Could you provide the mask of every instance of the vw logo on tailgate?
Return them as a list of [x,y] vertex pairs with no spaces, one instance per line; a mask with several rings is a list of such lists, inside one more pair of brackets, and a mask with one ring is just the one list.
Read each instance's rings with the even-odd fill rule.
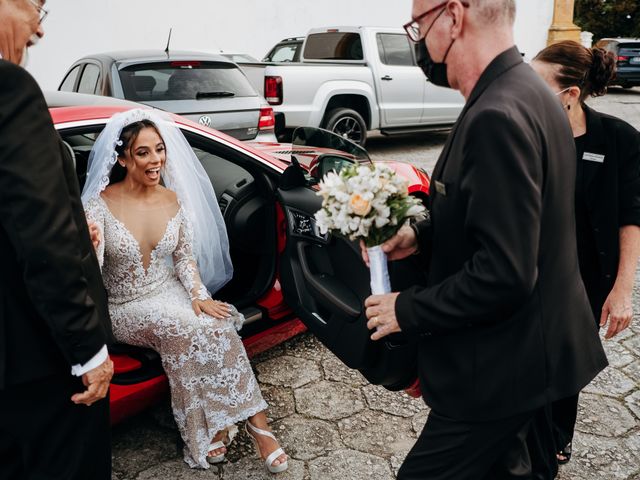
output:
[[199,118],[198,122],[202,125],[209,127],[211,126],[212,121],[211,117],[207,115],[204,115]]

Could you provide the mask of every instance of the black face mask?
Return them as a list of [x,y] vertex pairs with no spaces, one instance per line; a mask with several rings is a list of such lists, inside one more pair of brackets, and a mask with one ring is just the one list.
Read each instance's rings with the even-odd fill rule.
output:
[[415,49],[417,65],[421,68],[428,80],[435,85],[447,88],[451,88],[448,78],[447,71],[447,66],[445,62],[449,52],[452,47],[455,40],[452,41],[443,58],[442,62],[434,62],[429,53],[424,40],[424,39],[415,44]]

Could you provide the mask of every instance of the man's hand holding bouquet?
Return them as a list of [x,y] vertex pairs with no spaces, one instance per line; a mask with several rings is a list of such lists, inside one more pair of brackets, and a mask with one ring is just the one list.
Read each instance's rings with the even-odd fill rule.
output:
[[317,224],[323,234],[329,232],[346,236],[352,240],[361,240],[366,245],[371,273],[371,290],[374,295],[385,294],[391,291],[387,265],[387,254],[381,249],[382,244],[393,237],[399,229],[411,220],[424,214],[425,209],[420,200],[408,194],[408,182],[386,166],[378,164],[374,166],[364,165],[354,165],[341,170],[340,173],[330,172],[321,180],[319,193],[323,198],[322,208],[316,213]]

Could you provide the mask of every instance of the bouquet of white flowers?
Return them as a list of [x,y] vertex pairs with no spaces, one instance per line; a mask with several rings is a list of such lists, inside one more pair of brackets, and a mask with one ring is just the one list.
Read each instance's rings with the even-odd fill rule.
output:
[[409,220],[423,214],[425,209],[420,200],[408,195],[408,182],[386,166],[376,164],[375,166],[363,165],[355,165],[342,169],[340,173],[328,172],[320,183],[319,195],[323,197],[322,207],[315,215],[318,227],[323,234],[329,232],[342,234],[353,240],[364,240],[369,254],[371,274],[371,289],[374,294],[389,293],[391,289],[388,275],[386,254],[381,250],[381,245],[390,238]]

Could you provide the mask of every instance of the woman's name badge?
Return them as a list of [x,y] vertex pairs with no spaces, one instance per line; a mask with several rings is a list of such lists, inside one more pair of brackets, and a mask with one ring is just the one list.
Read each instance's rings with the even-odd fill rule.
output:
[[591,161],[599,163],[603,163],[605,158],[605,155],[598,154],[587,152],[586,151],[583,155],[583,160]]
[[441,195],[446,196],[446,187],[445,183],[439,181],[435,181],[435,188],[437,193]]

